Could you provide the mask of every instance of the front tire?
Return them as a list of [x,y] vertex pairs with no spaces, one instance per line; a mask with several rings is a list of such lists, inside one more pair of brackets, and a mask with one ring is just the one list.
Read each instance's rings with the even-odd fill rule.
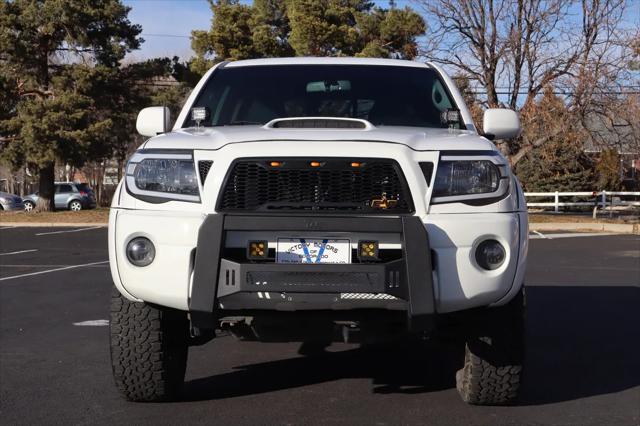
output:
[[524,337],[524,325],[525,303],[524,288],[514,299],[505,306],[493,308],[488,318],[484,318],[479,328],[468,337],[466,342],[464,364],[463,368],[456,373],[456,380],[457,390],[464,401],[473,405],[507,405],[516,401],[520,386],[525,348]]
[[172,400],[176,399],[183,385],[188,352],[189,323],[185,312],[167,308],[157,307],[141,302],[132,302],[125,298],[114,288],[112,293],[111,304],[110,339],[112,369],[117,388],[126,399],[131,401],[148,402]]
[[34,210],[35,206],[35,204],[30,201],[25,201],[24,204],[24,209],[26,212],[30,212]]

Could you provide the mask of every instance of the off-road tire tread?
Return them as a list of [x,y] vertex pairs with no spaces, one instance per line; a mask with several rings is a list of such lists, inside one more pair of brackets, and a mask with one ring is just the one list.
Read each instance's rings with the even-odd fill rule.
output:
[[111,299],[110,332],[111,359],[114,379],[118,389],[125,398],[131,401],[147,402],[176,400],[184,381],[188,349],[188,320],[185,312],[166,308],[157,307],[141,302],[132,302],[125,298],[114,287]]
[[464,367],[456,373],[457,390],[464,401],[473,405],[506,405],[514,403],[517,399],[521,381],[522,369],[524,354],[524,296],[522,292],[509,304],[501,308],[498,316],[491,321],[485,332],[474,335],[467,339],[465,350]]

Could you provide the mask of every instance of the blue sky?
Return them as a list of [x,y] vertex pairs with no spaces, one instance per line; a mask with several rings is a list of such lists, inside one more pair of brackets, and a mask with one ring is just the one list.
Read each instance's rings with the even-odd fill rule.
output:
[[161,56],[179,56],[185,59],[189,58],[193,53],[190,48],[189,36],[192,29],[209,29],[212,15],[208,3],[204,0],[124,0],[125,4],[131,7],[129,17],[132,22],[141,25],[143,29],[142,36],[145,40],[140,50],[132,52],[129,56],[137,60]]
[[[127,59],[134,61],[153,57],[176,56],[187,59],[194,54],[191,50],[189,37],[191,30],[196,29],[209,30],[212,14],[206,0],[124,0],[124,3],[132,8],[129,14],[130,21],[141,25],[143,29],[142,36],[145,40],[140,50],[131,53]],[[626,12],[626,25],[640,26],[640,0],[629,0],[629,7]],[[384,8],[388,8],[388,0],[378,0],[374,2]],[[400,7],[410,4],[410,0],[396,0],[396,4]],[[243,0],[244,3],[252,3],[248,0]]]

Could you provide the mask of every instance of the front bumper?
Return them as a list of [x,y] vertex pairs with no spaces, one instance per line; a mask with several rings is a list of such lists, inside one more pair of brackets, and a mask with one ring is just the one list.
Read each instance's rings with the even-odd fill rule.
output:
[[[215,327],[217,319],[233,311],[269,309],[267,310],[334,310],[360,308],[406,309],[411,328],[427,329],[435,310],[431,257],[426,229],[420,218],[413,216],[386,218],[362,217],[276,216],[265,217],[215,214],[207,216],[199,231],[189,309],[194,326],[206,329]],[[304,264],[242,263],[224,258],[225,236],[231,231],[270,232],[321,232],[332,233],[339,232],[386,233],[401,235],[402,255],[400,259],[382,263],[363,264]],[[365,303],[355,304],[343,294],[375,294],[383,297],[369,299]]]
[[[426,279],[430,278],[435,301],[434,311],[440,313],[453,312],[479,307],[506,303],[519,291],[524,276],[527,244],[526,212],[464,214],[436,214],[425,216],[372,218],[350,217],[347,223],[334,230],[335,223],[327,223],[340,218],[308,216],[299,224],[277,217],[203,215],[199,212],[180,212],[125,209],[111,208],[109,226],[109,256],[113,281],[123,295],[133,301],[143,301],[186,311],[202,312],[202,316],[212,317],[215,308],[218,314],[222,314],[220,307],[228,312],[244,306],[251,309],[279,310],[324,309],[336,314],[347,316],[369,308],[385,309],[399,314],[408,309],[407,300],[385,293],[356,293],[351,286],[342,286],[340,290],[350,289],[348,293],[334,293],[324,285],[319,293],[304,293],[301,288],[281,292],[267,291],[226,292],[226,274],[220,277],[224,267],[233,278],[234,267],[237,280],[242,272],[255,272],[252,265],[233,265],[237,259],[225,258],[220,249],[221,237],[227,242],[227,248],[246,248],[247,239],[269,239],[269,235],[287,237],[344,237],[357,242],[359,238],[385,241],[397,251],[401,252],[400,234],[412,244],[412,240],[402,228],[403,220],[416,225],[417,232],[424,236],[425,246],[406,250],[420,261],[434,263],[422,269]],[[487,238],[498,239],[508,251],[504,266],[496,270],[486,271],[474,264],[474,250],[478,243]],[[127,242],[138,236],[150,238],[156,247],[156,260],[148,267],[136,267],[127,261],[125,250]],[[381,264],[366,265],[350,264],[347,272],[362,272],[358,268],[367,266],[364,273],[384,274],[380,270]],[[367,280],[356,283],[358,287],[380,288],[380,282],[367,276]],[[231,228],[250,230],[264,225],[268,228],[285,227],[276,231],[250,232],[227,230]],[[200,283],[208,283],[208,298],[201,302]],[[384,265],[385,270],[403,270],[397,264]],[[312,271],[317,265],[292,265],[296,267],[312,267],[304,271]],[[195,275],[208,274],[209,278],[204,280],[199,275],[196,283]],[[301,223],[304,231],[283,231],[299,228]],[[331,284],[346,284],[335,279]],[[336,229],[345,229],[349,232],[338,233]],[[358,232],[359,229],[376,231]],[[432,268],[432,275],[425,273]],[[224,294],[217,295],[220,288]]]

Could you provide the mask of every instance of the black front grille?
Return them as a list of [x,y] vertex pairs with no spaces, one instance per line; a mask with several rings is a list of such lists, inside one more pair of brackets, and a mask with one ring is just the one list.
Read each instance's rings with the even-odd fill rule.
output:
[[303,211],[329,213],[403,214],[413,212],[413,206],[405,180],[398,164],[392,160],[368,159],[281,159],[270,160],[244,160],[235,162],[227,176],[218,204],[218,211],[228,212],[267,211]]

